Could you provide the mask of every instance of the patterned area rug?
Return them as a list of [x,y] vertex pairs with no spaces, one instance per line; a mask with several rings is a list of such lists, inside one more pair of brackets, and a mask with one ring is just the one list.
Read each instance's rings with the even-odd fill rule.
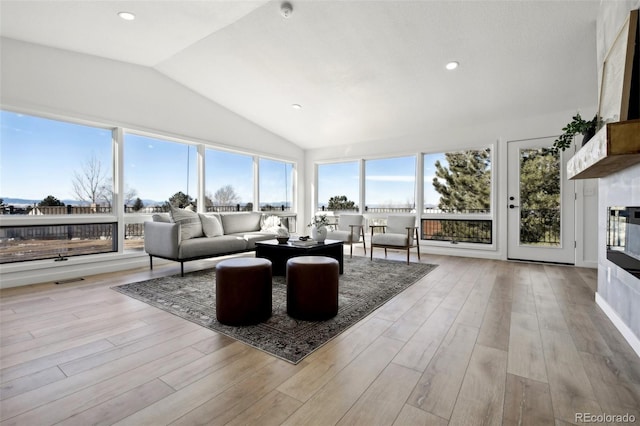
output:
[[205,270],[187,274],[165,277],[113,287],[115,290],[203,326],[219,332],[295,364],[315,350],[366,316],[371,312],[433,270],[437,265],[414,263],[408,265],[404,262],[356,257],[344,259],[344,274],[340,276],[339,289],[339,310],[337,316],[329,320],[315,322],[296,320],[286,314],[286,285],[284,277],[273,277],[272,316],[268,321],[254,326],[233,327],[221,324],[216,320],[215,297],[215,270]]

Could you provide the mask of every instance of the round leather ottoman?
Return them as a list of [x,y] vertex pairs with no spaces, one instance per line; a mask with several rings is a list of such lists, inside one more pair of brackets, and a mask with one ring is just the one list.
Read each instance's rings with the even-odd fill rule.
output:
[[332,318],[338,313],[339,262],[335,259],[322,256],[301,256],[292,258],[287,261],[286,281],[287,285],[287,312],[289,316],[299,319],[312,321]]
[[268,259],[256,258],[235,258],[219,262],[216,266],[216,317],[219,322],[228,325],[251,325],[267,320],[272,314],[272,276],[271,263]]

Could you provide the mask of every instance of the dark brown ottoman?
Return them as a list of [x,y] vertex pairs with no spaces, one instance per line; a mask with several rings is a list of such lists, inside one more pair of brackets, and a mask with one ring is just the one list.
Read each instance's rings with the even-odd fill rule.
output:
[[334,317],[338,311],[339,263],[335,259],[322,256],[301,256],[292,258],[287,261],[286,281],[287,285],[287,314],[294,318],[311,321],[328,319]]
[[219,322],[228,325],[251,325],[267,320],[272,314],[272,284],[271,263],[268,259],[254,258],[235,258],[219,262],[216,266],[216,317]]

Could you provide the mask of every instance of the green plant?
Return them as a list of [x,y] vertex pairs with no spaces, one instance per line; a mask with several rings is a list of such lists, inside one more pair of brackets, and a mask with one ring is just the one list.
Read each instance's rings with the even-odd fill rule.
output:
[[307,226],[311,227],[312,226],[320,227],[329,225],[329,220],[328,220],[326,215],[324,214],[320,214],[322,215],[314,216],[312,220]]
[[563,151],[570,147],[576,134],[582,134],[584,135],[590,132],[596,133],[595,132],[598,120],[596,115],[592,120],[587,121],[582,118],[578,112],[572,119],[573,120],[563,128],[563,133],[554,141],[552,149],[554,153],[559,150]]

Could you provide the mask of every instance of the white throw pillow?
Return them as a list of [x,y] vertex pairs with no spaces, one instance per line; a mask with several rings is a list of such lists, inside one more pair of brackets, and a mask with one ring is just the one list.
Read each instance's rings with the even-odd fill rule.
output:
[[261,229],[262,232],[267,232],[276,233],[281,224],[280,218],[279,217],[274,215],[270,215],[270,216],[265,217],[262,224]]
[[176,208],[174,206],[170,206],[170,213],[172,221],[180,225],[180,241],[203,236],[203,231],[201,222],[198,213]]
[[199,214],[203,232],[206,237],[214,237],[223,235],[223,229],[222,225],[217,217],[213,216],[203,215],[205,214]]

